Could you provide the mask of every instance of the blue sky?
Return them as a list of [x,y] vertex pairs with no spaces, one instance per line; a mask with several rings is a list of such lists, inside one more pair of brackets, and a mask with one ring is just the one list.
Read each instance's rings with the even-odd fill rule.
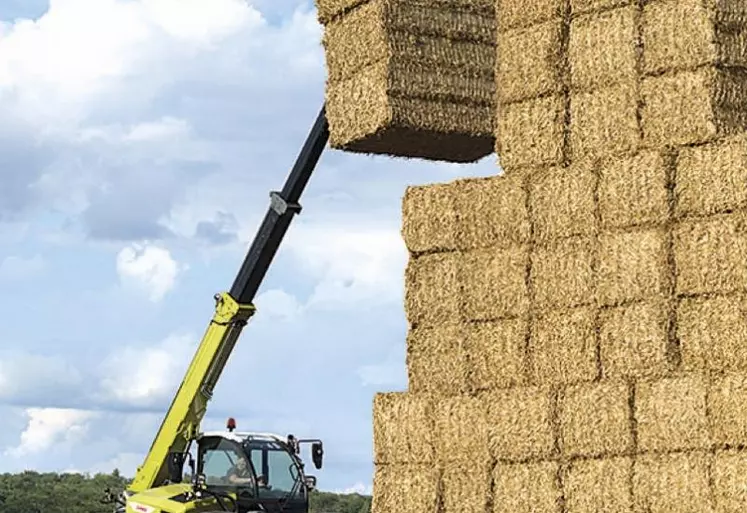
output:
[[[4,333],[0,348],[0,470],[110,471],[116,467],[130,476],[142,459],[212,313],[214,293],[228,288],[268,204],[268,192],[281,186],[322,103],[326,71],[315,10],[309,1],[173,0],[0,0],[0,310]],[[374,392],[406,389],[403,278],[407,256],[400,234],[401,198],[406,186],[497,173],[494,156],[470,166],[348,154],[327,150],[303,200],[304,212],[294,223],[256,301],[259,313],[245,330],[217,388],[203,428],[222,428],[227,415],[235,416],[241,428],[324,438],[327,464],[318,474],[320,487],[329,490],[370,490],[372,479],[371,404]]]

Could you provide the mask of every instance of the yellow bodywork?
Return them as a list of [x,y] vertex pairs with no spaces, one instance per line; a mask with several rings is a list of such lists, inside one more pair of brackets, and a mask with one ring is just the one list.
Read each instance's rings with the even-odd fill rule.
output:
[[[178,499],[188,493],[192,493],[192,484],[174,484],[153,488],[128,498],[126,513],[195,513],[211,511],[221,511],[220,507],[215,499],[209,496],[196,500],[182,501]],[[231,504],[224,499],[228,507]]]

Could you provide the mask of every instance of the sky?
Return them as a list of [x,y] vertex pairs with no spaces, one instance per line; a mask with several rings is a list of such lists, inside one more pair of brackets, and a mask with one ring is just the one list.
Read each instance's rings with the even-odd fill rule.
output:
[[[111,472],[115,467],[130,477],[144,457],[214,310],[213,294],[228,289],[269,203],[269,193],[282,185],[322,104],[326,71],[314,2],[294,0],[0,0],[0,322],[0,471]],[[404,291],[404,271],[408,256],[401,235],[401,199],[407,186],[499,173],[494,155],[470,166],[346,153],[327,149],[302,199],[303,211],[294,221],[255,301],[258,312],[244,331],[219,382],[202,428],[223,429],[227,416],[236,417],[239,428],[324,439],[325,467],[316,473],[321,490],[370,492],[372,483],[372,402],[375,392],[406,389]]]

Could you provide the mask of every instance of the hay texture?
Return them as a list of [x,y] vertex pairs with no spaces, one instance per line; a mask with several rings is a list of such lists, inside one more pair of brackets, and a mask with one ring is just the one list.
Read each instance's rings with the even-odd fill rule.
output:
[[683,369],[687,371],[713,373],[725,371],[747,371],[747,299],[743,293],[731,296],[686,298],[680,302],[677,314],[677,332],[681,347]]
[[458,322],[461,318],[460,298],[461,294],[459,275],[459,255],[455,253],[435,253],[412,258],[408,262],[405,274],[405,309],[407,319],[412,326],[432,326],[448,322]]
[[434,406],[435,440],[435,453],[438,463],[456,463],[487,464],[489,460],[488,427],[484,403],[480,398],[472,397],[452,397],[439,399]]
[[460,324],[444,324],[431,327],[418,327],[410,330],[407,337],[407,346],[406,361],[408,373],[409,391],[416,393],[436,394],[443,396],[448,396],[468,393],[470,389],[469,382],[469,372],[465,342],[465,335],[466,327]]
[[570,237],[536,247],[532,255],[532,279],[536,309],[545,310],[564,308],[569,308],[593,303],[594,297],[594,276],[593,271],[594,245],[595,241],[589,237]]
[[573,17],[583,14],[593,12],[597,12],[629,5],[634,4],[635,0],[570,0],[571,13]]
[[708,396],[710,421],[713,442],[721,447],[740,447],[747,446],[747,372],[729,373],[713,378],[709,384]]
[[[456,195],[456,187],[454,183],[407,187],[402,202],[402,224],[401,235],[409,252],[414,253],[455,250],[457,245],[458,218],[455,207]],[[440,214],[434,216],[435,211]]]
[[540,462],[496,465],[493,476],[494,487],[493,494],[493,513],[562,513],[562,491],[559,478],[560,472],[560,465],[555,462]]
[[676,171],[676,186],[675,190],[677,197],[676,214],[681,217],[688,216],[703,216],[735,210],[747,209],[747,136],[740,134],[712,144],[690,148],[683,148],[679,154]]
[[[509,319],[500,321],[481,323],[470,323],[464,328],[466,353],[469,359],[469,381],[471,391],[482,391],[520,386],[526,383],[527,365],[525,346],[527,323],[524,319]],[[434,375],[424,375],[423,379],[435,379]],[[451,368],[445,372],[451,373],[455,370]]]
[[566,511],[570,513],[597,513],[601,512],[618,513],[627,513],[632,510],[633,502],[632,491],[630,485],[633,469],[633,458],[619,457],[601,459],[579,460],[572,462],[569,468],[565,473],[563,482]]
[[[348,151],[457,162],[473,162],[491,153],[493,144],[492,113],[494,109],[495,83],[493,73],[496,52],[494,42],[483,42],[480,28],[472,38],[451,30],[465,15],[484,18],[494,24],[494,10],[485,8],[485,2],[447,1],[429,3],[400,0],[368,0],[326,22],[323,42],[328,69],[326,100],[331,147]],[[439,30],[433,19],[442,21],[444,30]]]
[[499,31],[505,31],[516,28],[522,28],[537,25],[562,16],[564,11],[564,0],[535,0],[531,2],[527,2],[523,0],[497,0],[494,4],[496,9],[496,15]]
[[674,228],[674,250],[677,273],[677,293],[684,294],[724,293],[747,289],[747,215],[740,213],[717,215],[702,219],[683,221]]
[[489,464],[482,464],[474,465],[472,461],[466,464],[460,463],[445,464],[442,476],[442,495],[443,513],[485,513],[486,507],[489,503],[491,487],[491,468]]
[[659,148],[669,145],[683,145],[707,142],[720,137],[743,131],[747,128],[747,71],[739,68],[725,68],[704,67],[696,70],[646,78],[642,81],[641,94],[643,101],[642,115],[643,143],[649,147]]
[[747,451],[719,451],[713,459],[712,472],[714,502],[718,513],[736,513],[747,509],[747,489],[744,485],[744,477],[747,473]]
[[402,465],[376,465],[374,475],[372,506],[372,512],[379,513],[385,513],[391,511],[400,511],[408,513],[414,513],[424,511],[436,511],[439,500],[440,474],[438,469],[430,464],[406,464]]
[[672,70],[693,68],[704,65],[743,66],[747,63],[747,8],[737,2],[704,2],[700,0],[654,0],[645,4],[642,15],[643,61],[643,72],[651,74]]
[[711,456],[704,452],[691,452],[689,453],[639,456],[635,462],[633,479],[634,501],[634,513],[714,513],[709,484],[709,471]]
[[707,380],[700,374],[689,375],[638,383],[635,393],[635,416],[637,423],[637,439],[639,451],[647,451],[666,452],[682,450],[709,449],[710,441],[706,411]]
[[621,455],[629,453],[633,448],[633,434],[631,424],[631,406],[629,401],[631,392],[627,383],[620,381],[576,385],[566,388],[560,400],[559,409],[561,432],[561,446],[565,455],[571,457],[577,456],[592,457]]
[[378,465],[385,464],[410,464],[434,462],[433,416],[432,403],[427,397],[401,392],[388,392],[374,395],[373,410],[374,463]]

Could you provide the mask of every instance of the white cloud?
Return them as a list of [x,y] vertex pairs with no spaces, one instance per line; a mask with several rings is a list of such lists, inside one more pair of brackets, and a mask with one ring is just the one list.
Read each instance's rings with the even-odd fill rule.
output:
[[113,353],[102,363],[101,400],[112,400],[129,405],[144,407],[156,405],[172,397],[194,352],[196,346],[194,337],[183,335],[172,335],[156,346],[148,347],[126,347]]
[[156,302],[160,301],[175,285],[177,278],[186,268],[175,261],[167,249],[151,245],[134,244],[122,249],[118,254],[116,260],[116,269],[122,283],[126,286],[132,286],[147,293],[151,301]]
[[114,469],[118,469],[121,475],[129,477],[133,477],[137,469],[143,462],[144,454],[129,452],[122,452],[105,461],[96,463],[91,466],[90,472],[95,473],[111,473]]
[[46,263],[40,254],[29,258],[25,258],[16,256],[9,256],[0,261],[0,280],[21,280],[38,275],[45,270]]
[[25,401],[30,400],[38,400],[42,397],[56,392],[60,393],[75,389],[82,380],[82,376],[79,370],[58,356],[46,356],[17,352],[4,352],[0,357],[0,399]]
[[96,413],[82,410],[49,408],[30,408],[25,411],[29,420],[26,428],[21,434],[19,446],[7,449],[5,454],[14,457],[20,457],[40,453],[53,447],[57,448],[78,442],[87,432],[90,420],[95,417]]
[[351,486],[346,488],[340,489],[333,491],[336,493],[349,494],[372,495],[373,491],[373,486],[370,484],[366,484],[359,482]]
[[271,289],[259,295],[254,302],[258,310],[261,310],[263,317],[272,318],[276,318],[288,321],[296,319],[303,311],[303,307],[295,297],[283,290],[277,289]]

